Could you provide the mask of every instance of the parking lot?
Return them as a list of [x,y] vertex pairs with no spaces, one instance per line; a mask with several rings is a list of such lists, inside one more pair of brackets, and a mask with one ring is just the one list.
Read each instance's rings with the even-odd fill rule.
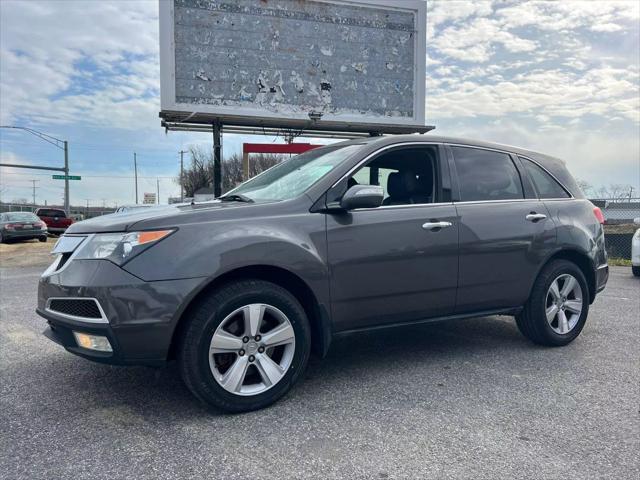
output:
[[475,478],[638,478],[640,442],[639,413],[639,337],[640,281],[631,276],[630,268],[614,268],[607,290],[596,300],[583,334],[570,346],[558,349],[535,347],[522,337],[509,317],[491,317],[361,334],[337,340],[325,361],[313,360],[304,381],[279,403],[265,410],[241,415],[224,415],[206,410],[185,390],[173,365],[157,370],[139,367],[121,368],[90,363],[67,353],[41,335],[45,322],[34,313],[38,275],[44,268],[39,259],[34,266],[3,266],[0,270],[0,477],[9,479],[98,478]]

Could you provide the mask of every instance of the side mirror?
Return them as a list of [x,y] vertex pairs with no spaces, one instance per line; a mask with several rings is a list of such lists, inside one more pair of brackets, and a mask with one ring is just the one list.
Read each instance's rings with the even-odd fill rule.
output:
[[384,192],[381,186],[373,185],[353,185],[343,196],[340,203],[341,209],[350,210],[361,208],[376,208],[381,205],[384,197]]
[[635,219],[634,217],[634,222],[636,225],[640,225],[640,217],[636,217]]

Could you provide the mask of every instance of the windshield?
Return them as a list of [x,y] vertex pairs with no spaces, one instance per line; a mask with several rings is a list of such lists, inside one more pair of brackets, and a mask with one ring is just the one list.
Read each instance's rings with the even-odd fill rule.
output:
[[291,199],[301,194],[337,166],[348,156],[361,147],[360,143],[342,146],[333,146],[318,148],[284,161],[266,171],[262,174],[251,179],[226,194],[226,196],[235,195],[243,195],[254,201],[270,201]]
[[16,213],[6,213],[5,215],[6,221],[13,222],[35,222],[40,221],[38,217],[32,213],[23,212],[23,213],[18,212]]
[[38,214],[39,216],[50,217],[55,217],[66,218],[66,214],[63,210],[51,209],[40,209],[38,210]]

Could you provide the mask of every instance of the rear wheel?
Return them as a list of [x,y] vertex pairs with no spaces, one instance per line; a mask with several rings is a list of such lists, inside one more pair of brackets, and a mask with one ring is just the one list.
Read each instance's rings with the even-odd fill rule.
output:
[[207,404],[231,412],[240,412],[258,409],[270,405],[284,395],[298,379],[306,367],[310,350],[310,329],[304,310],[295,297],[282,287],[262,280],[245,280],[231,283],[214,292],[196,307],[185,329],[178,358],[182,378],[194,395]]
[[47,242],[47,236],[45,235],[43,236],[41,236],[38,238],[39,242],[43,242],[41,243]]
[[632,266],[632,272],[634,276],[639,277],[640,277],[640,266]]
[[548,346],[563,346],[574,340],[580,333],[585,324],[589,308],[589,293],[587,284],[583,273],[574,263],[564,260],[555,260],[543,268],[535,283],[528,301],[523,310],[516,318],[518,328],[526,337],[535,343]]

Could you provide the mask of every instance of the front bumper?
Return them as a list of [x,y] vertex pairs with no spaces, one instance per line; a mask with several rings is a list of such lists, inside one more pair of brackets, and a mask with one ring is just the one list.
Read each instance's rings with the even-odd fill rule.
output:
[[[37,313],[47,320],[48,327],[44,334],[70,352],[98,362],[125,365],[159,365],[166,362],[176,324],[185,306],[201,284],[201,278],[151,282],[146,282],[125,271],[107,260],[73,260],[58,272],[42,277],[39,284]],[[78,319],[47,309],[47,301],[51,298],[62,298],[77,299],[92,298],[98,301],[106,320],[100,323]],[[89,350],[78,347],[72,331],[104,336],[108,338],[114,352],[107,353]]]
[[640,266],[640,236],[636,237],[636,234],[632,239],[632,252],[631,257],[632,265],[638,267],[636,266]]

